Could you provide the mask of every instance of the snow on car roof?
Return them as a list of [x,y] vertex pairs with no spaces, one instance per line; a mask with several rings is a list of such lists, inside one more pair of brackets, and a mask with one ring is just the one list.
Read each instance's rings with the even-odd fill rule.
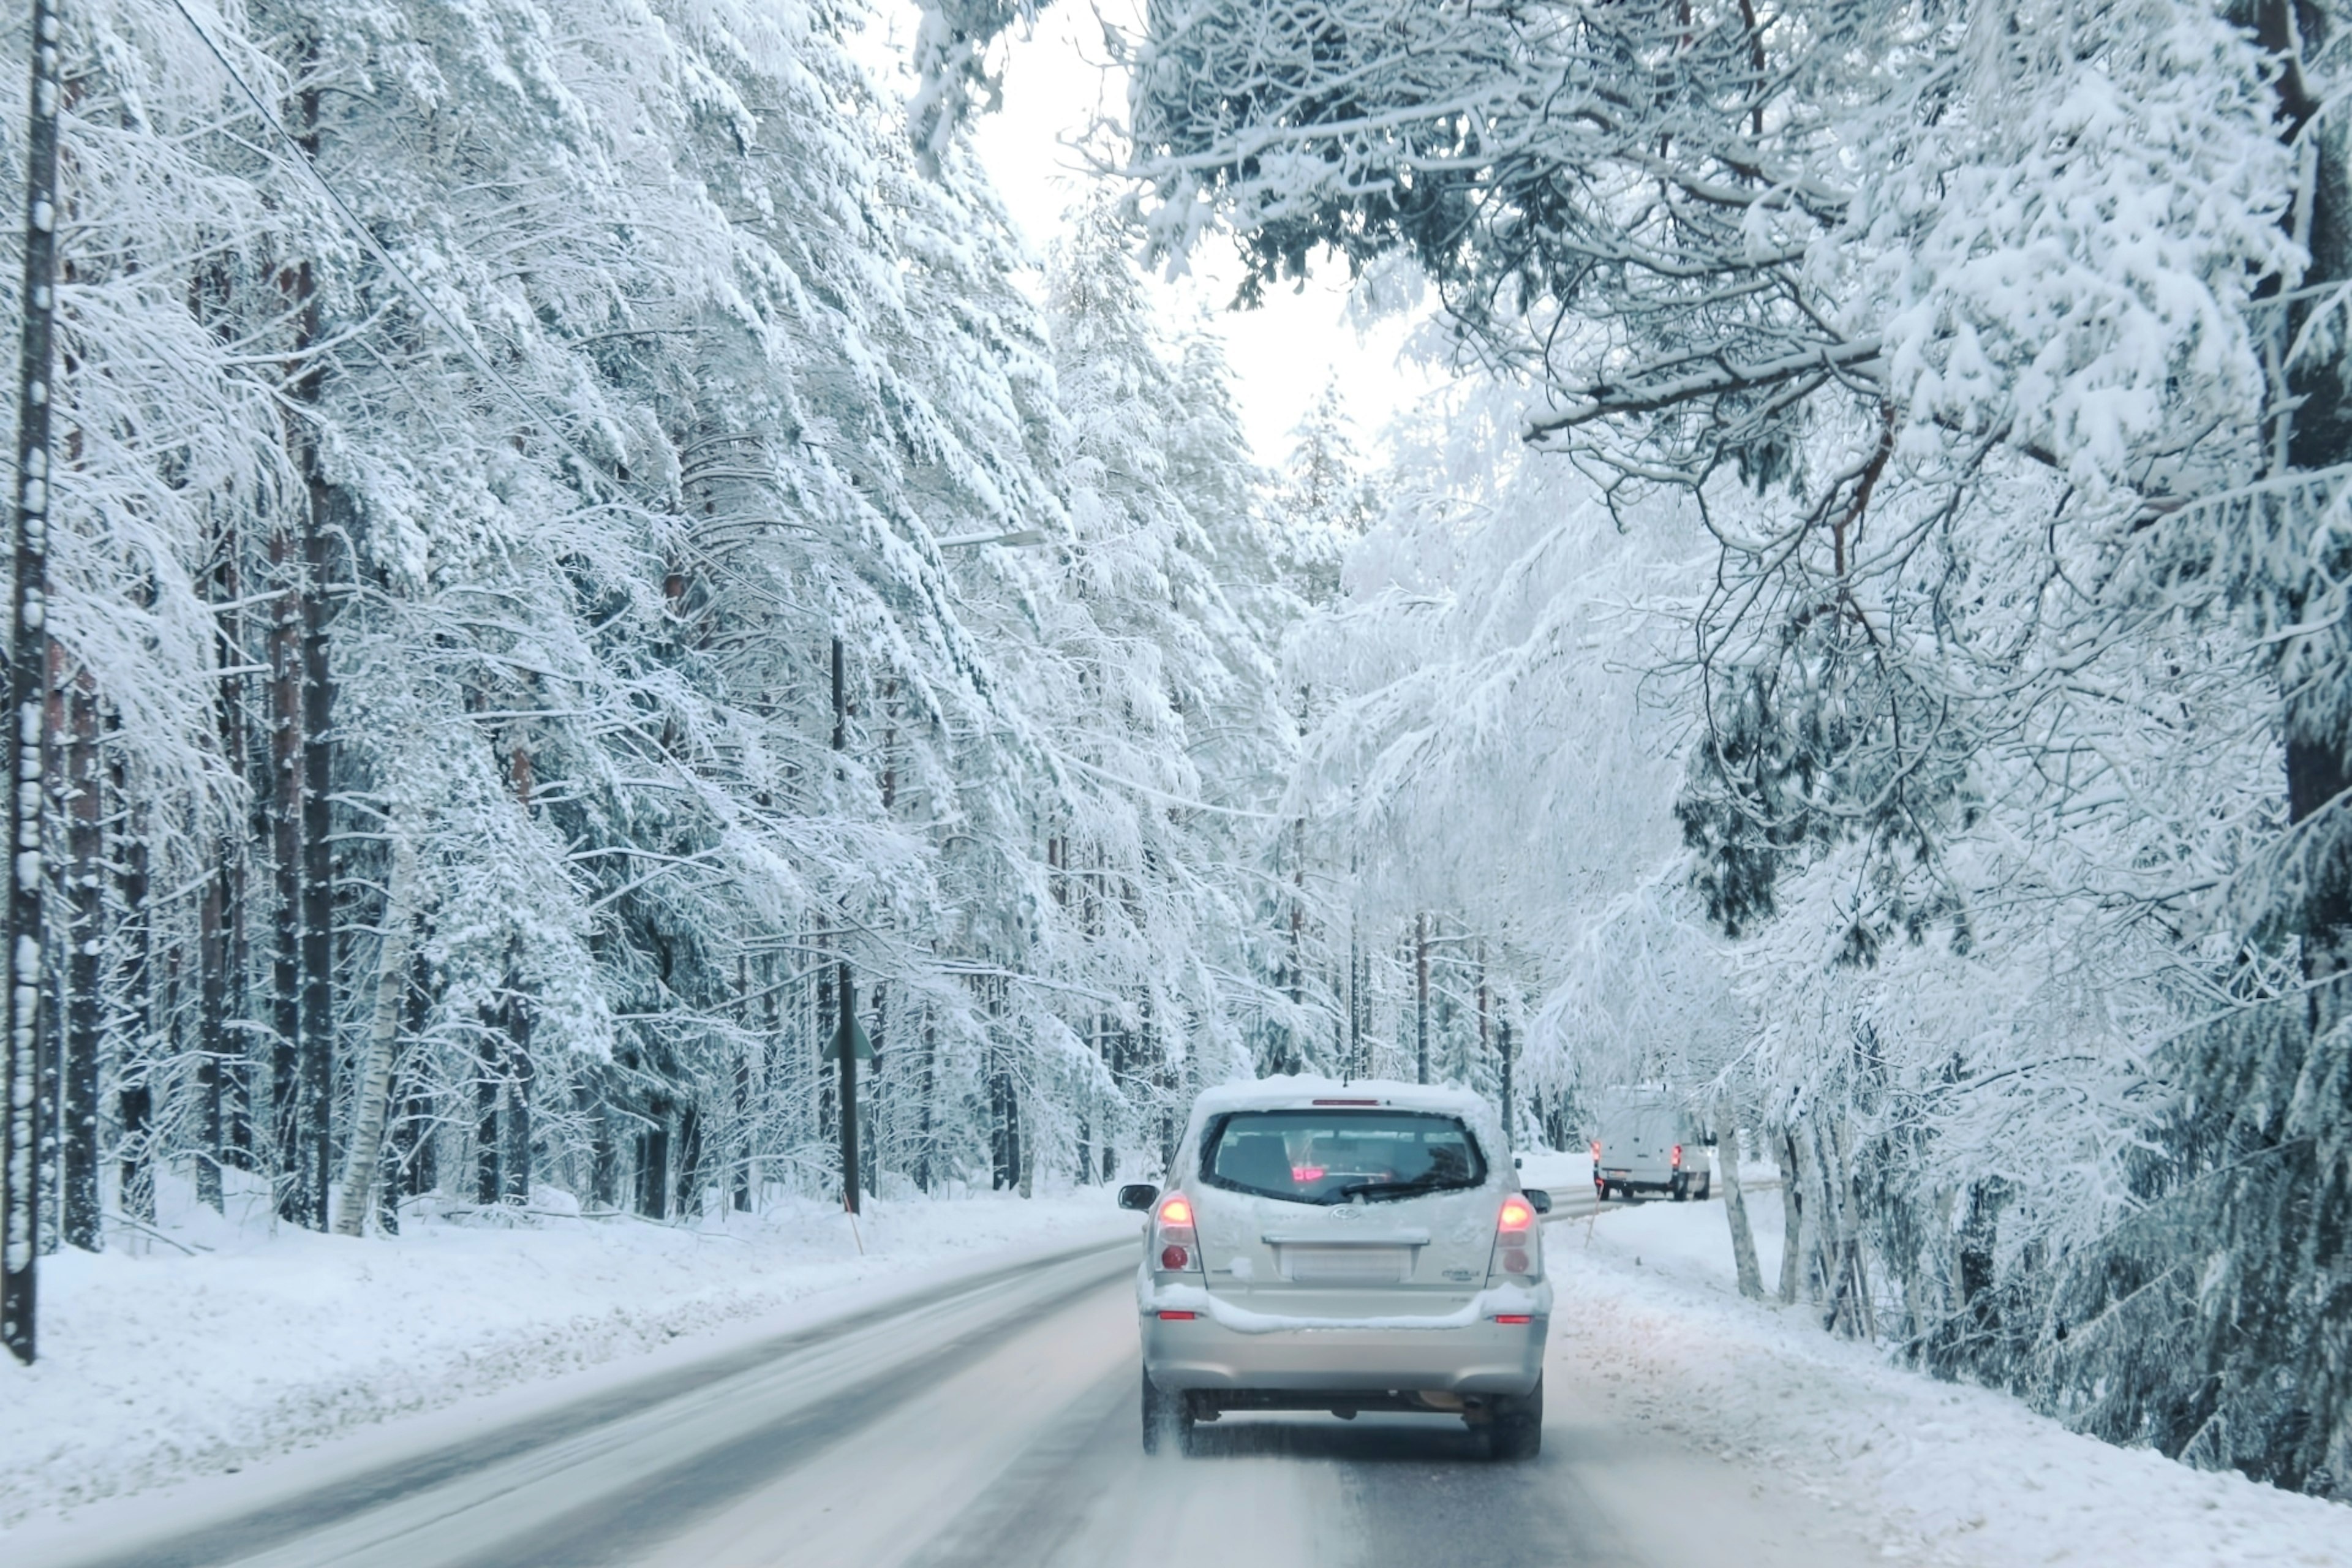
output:
[[1310,1107],[1317,1100],[1338,1100],[1388,1109],[1440,1112],[1475,1119],[1492,1114],[1486,1100],[1473,1091],[1456,1087],[1365,1079],[1337,1080],[1323,1077],[1278,1076],[1212,1087],[1200,1095],[1194,1105],[1194,1119],[1236,1110]]

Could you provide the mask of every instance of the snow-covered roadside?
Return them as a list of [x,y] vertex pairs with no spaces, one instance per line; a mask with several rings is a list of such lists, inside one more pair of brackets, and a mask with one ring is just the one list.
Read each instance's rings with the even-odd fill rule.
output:
[[[1830,1339],[1799,1309],[1780,1310],[1738,1298],[1721,1205],[1656,1203],[1555,1224],[1547,1235],[1556,1289],[1554,1342],[1612,1403],[1615,1413],[1676,1433],[1706,1450],[1769,1466],[1830,1507],[1853,1516],[1890,1561],[2005,1568],[2021,1563],[2217,1565],[2352,1564],[2352,1509],[2177,1464],[2151,1451],[2122,1449],[2073,1433],[2000,1394],[1942,1383],[1891,1365],[1871,1348]],[[1781,1217],[1777,1192],[1748,1196],[1768,1281],[1776,1277]]]
[[215,1221],[194,1257],[152,1243],[146,1254],[61,1252],[42,1263],[41,1359],[30,1369],[0,1363],[0,1528],[89,1502],[243,1468],[381,1422],[759,1323],[815,1296],[894,1279],[910,1283],[1003,1255],[1130,1234],[1136,1222],[1096,1189],[1024,1201],[1009,1194],[876,1204],[856,1237],[835,1206],[796,1202],[696,1227],[624,1217],[410,1221],[401,1238],[356,1240]]

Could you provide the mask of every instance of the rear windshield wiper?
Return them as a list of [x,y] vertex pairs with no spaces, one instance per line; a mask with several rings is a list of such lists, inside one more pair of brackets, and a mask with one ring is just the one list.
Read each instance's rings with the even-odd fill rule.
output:
[[1405,1196],[1425,1192],[1469,1187],[1475,1184],[1457,1176],[1425,1176],[1403,1183],[1361,1182],[1348,1184],[1335,1190],[1325,1202],[1335,1203],[1360,1195],[1370,1200]]

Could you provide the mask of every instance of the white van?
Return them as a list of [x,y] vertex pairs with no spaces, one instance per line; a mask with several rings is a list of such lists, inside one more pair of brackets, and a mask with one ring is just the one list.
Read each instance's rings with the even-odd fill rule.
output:
[[1604,1202],[1612,1194],[1628,1197],[1637,1193],[1663,1193],[1677,1202],[1695,1196],[1703,1201],[1711,1194],[1711,1169],[1704,1142],[1704,1127],[1674,1098],[1659,1088],[1630,1088],[1606,1091],[1597,1100],[1598,1125],[1591,1142],[1594,1184],[1598,1198]]

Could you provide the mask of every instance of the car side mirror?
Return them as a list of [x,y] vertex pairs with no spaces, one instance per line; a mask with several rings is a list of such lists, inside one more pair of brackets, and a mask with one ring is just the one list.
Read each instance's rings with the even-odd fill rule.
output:
[[1553,1205],[1548,1191],[1538,1189],[1524,1189],[1522,1194],[1536,1212],[1539,1215],[1549,1213]]
[[1117,1198],[1118,1205],[1123,1209],[1137,1211],[1150,1211],[1160,1194],[1155,1185],[1148,1184],[1130,1184],[1120,1186]]

